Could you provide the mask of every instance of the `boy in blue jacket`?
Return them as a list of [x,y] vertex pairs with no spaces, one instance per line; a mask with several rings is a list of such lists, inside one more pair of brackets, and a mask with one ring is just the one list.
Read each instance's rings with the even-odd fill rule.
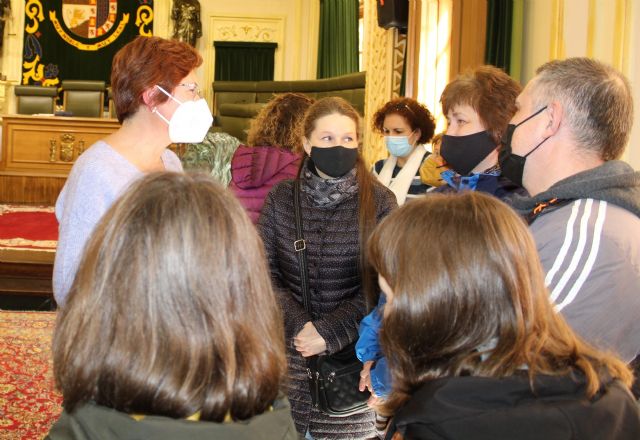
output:
[[[383,356],[379,341],[378,336],[382,322],[384,306],[386,302],[386,296],[381,292],[377,307],[361,321],[359,329],[359,338],[356,344],[356,355],[363,365],[359,387],[360,391],[364,391],[366,387],[372,394],[373,399],[382,399],[386,398],[391,390],[390,377],[388,373],[386,360]],[[370,404],[375,403],[375,400],[371,400]]]

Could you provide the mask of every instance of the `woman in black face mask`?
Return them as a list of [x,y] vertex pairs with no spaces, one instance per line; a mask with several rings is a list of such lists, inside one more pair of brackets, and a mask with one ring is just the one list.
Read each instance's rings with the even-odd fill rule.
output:
[[[301,131],[302,146],[305,154],[297,180],[285,180],[274,187],[267,197],[258,224],[265,246],[274,284],[283,310],[289,372],[287,392],[292,406],[292,413],[299,432],[315,439],[334,439],[343,438],[364,439],[374,437],[374,413],[368,409],[346,417],[333,417],[313,406],[307,371],[307,360],[317,355],[338,353],[357,339],[359,323],[367,311],[364,291],[375,284],[375,275],[360,249],[377,223],[397,205],[394,194],[376,180],[366,167],[360,155],[359,136],[359,114],[342,98],[331,97],[318,100],[306,112]],[[304,307],[301,270],[305,266],[307,271],[310,312]],[[299,217],[304,241],[297,241],[295,195],[296,185],[299,189]],[[298,261],[298,253],[304,248],[306,265]]]
[[476,190],[488,193],[503,199],[513,192],[523,192],[522,188],[516,186],[507,179],[501,177],[498,162],[498,149],[501,137],[516,110],[515,101],[522,87],[503,71],[493,66],[486,65],[459,76],[445,87],[440,100],[449,125],[442,139],[440,154],[451,169],[442,173],[442,177],[448,184],[434,190],[438,192],[455,192],[463,190]]

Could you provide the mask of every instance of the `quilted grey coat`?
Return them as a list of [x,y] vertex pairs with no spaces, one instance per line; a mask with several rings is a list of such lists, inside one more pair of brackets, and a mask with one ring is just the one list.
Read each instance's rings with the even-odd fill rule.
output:
[[[284,314],[289,372],[287,390],[296,427],[301,434],[310,431],[314,439],[357,439],[374,437],[374,413],[369,411],[348,417],[333,418],[321,413],[311,406],[311,398],[306,375],[306,360],[294,349],[293,338],[302,328],[306,322],[312,321],[317,330],[326,341],[328,353],[335,353],[358,338],[358,326],[366,310],[359,269],[359,259],[358,192],[354,193],[333,207],[320,207],[307,193],[301,195],[301,208],[303,220],[303,232],[307,246],[308,269],[312,309],[317,316],[313,320],[303,308],[298,262],[293,246],[296,236],[293,197],[293,180],[286,180],[274,187],[267,197],[259,222],[259,229],[264,241],[274,283]],[[398,205],[392,192],[376,182],[374,193],[377,222]]]

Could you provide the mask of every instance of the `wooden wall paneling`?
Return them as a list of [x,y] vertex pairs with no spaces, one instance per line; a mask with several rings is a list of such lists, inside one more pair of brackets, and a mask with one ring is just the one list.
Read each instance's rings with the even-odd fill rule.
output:
[[56,200],[66,181],[66,177],[44,177],[24,176],[0,175],[0,203],[28,204],[41,205],[54,205]]
[[121,126],[115,119],[90,118],[44,117],[20,115],[8,115],[2,117],[2,154],[0,158],[0,203],[53,204],[62,188],[73,163],[82,152],[98,140],[102,139]]
[[450,70],[450,79],[454,78],[460,73],[469,68],[484,64],[485,49],[486,41],[486,26],[487,4],[487,0],[453,0],[452,17],[451,55]]

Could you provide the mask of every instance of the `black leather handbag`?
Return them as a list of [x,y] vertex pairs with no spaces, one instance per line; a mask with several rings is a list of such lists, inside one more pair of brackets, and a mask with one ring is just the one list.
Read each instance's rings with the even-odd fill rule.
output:
[[[371,394],[367,391],[363,392],[359,391],[360,372],[363,364],[356,358],[354,341],[339,352],[329,355],[318,355],[307,358],[307,371],[313,406],[329,416],[347,416],[361,412],[367,408],[367,401]],[[308,271],[306,256],[306,243],[303,236],[302,227],[302,219],[300,209],[300,180],[295,180],[294,185],[294,205],[296,229],[296,240],[293,245],[299,261],[303,304],[306,311],[313,317],[310,298]]]

